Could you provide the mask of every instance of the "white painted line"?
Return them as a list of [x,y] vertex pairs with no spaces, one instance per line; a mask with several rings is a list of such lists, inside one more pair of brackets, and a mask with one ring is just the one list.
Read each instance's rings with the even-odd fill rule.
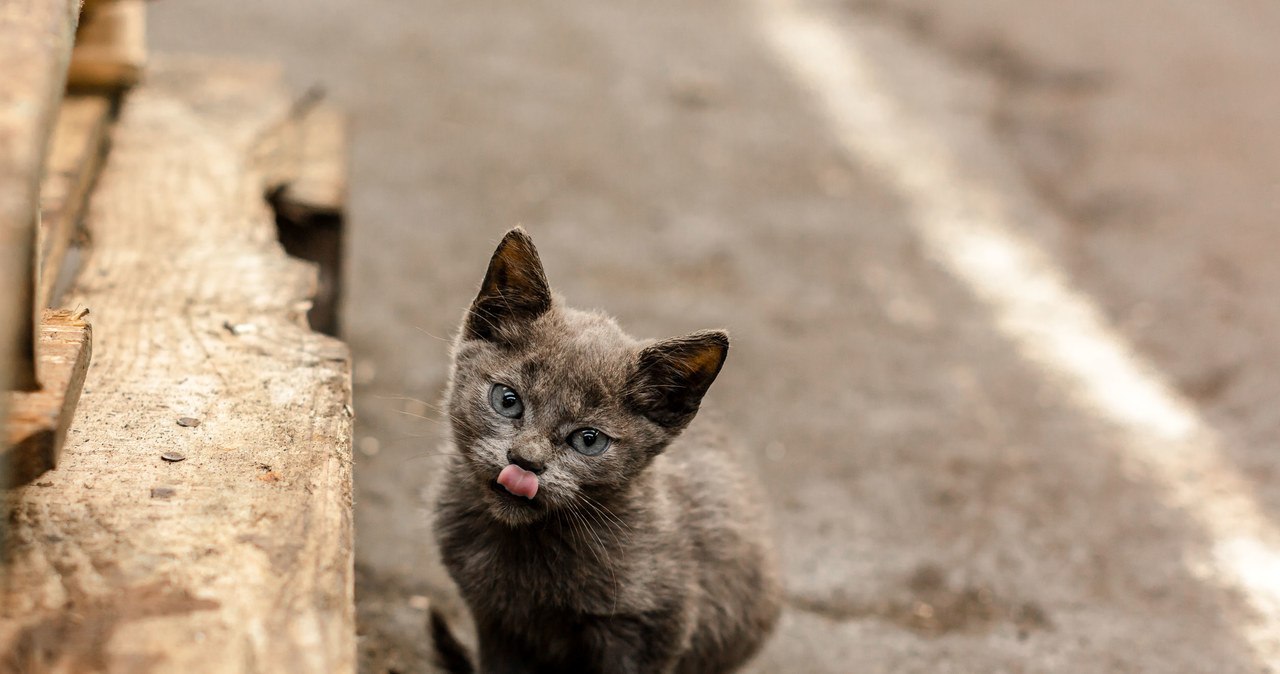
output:
[[893,96],[879,80],[872,60],[826,16],[791,0],[757,0],[759,26],[769,44],[802,84],[812,92],[833,132],[852,158],[894,183],[908,205],[910,223],[931,257],[944,266],[990,308],[1000,330],[1030,360],[1066,387],[1083,408],[1126,433],[1126,459],[1136,462],[1176,506],[1190,514],[1214,542],[1205,559],[1187,558],[1187,567],[1199,576],[1247,596],[1257,616],[1244,635],[1264,663],[1280,669],[1280,534],[1253,497],[1247,479],[1224,458],[1219,441],[1194,408],[1114,330],[1089,297],[1075,290],[1049,257],[1016,230],[995,187],[960,169],[945,138],[931,129],[924,115]]

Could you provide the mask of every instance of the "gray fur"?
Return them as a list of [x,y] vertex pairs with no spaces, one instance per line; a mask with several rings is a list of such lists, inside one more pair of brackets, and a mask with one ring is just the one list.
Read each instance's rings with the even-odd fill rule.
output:
[[[500,244],[456,342],[447,399],[455,454],[438,504],[436,530],[444,562],[476,620],[480,672],[714,673],[735,671],[757,651],[778,618],[779,589],[758,511],[756,490],[739,469],[739,459],[712,426],[693,420],[701,400],[725,360],[729,337],[720,330],[655,342],[633,340],[607,315],[565,308],[560,298],[551,296],[532,240],[516,228]],[[537,497],[527,503],[493,490],[494,479],[510,463],[544,466]],[[615,439],[608,451],[593,457],[577,454],[564,441],[572,430],[594,426]],[[489,391],[495,382],[516,390],[526,406],[520,419],[507,419],[490,408]]]

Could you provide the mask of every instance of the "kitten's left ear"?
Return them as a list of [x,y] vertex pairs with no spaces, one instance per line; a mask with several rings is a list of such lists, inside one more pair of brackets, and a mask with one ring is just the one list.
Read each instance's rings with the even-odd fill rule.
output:
[[659,341],[643,349],[639,355],[636,369],[629,383],[628,402],[642,414],[653,421],[672,430],[681,430],[693,419],[706,392],[717,376],[727,356],[729,338],[726,332],[717,330],[698,331],[686,336]]
[[464,338],[498,341],[503,328],[519,322],[531,321],[551,309],[552,297],[539,256],[530,237],[522,228],[516,227],[507,233],[494,252],[479,293],[473,302],[465,320]]

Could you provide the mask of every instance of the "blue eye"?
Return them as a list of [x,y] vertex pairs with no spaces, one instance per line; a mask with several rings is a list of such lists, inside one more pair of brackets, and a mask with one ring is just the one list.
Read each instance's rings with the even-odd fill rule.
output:
[[513,419],[521,417],[523,411],[523,404],[519,396],[513,389],[501,384],[494,384],[489,395],[489,401],[493,409],[502,416]]
[[588,456],[595,456],[604,452],[611,445],[611,438],[598,430],[591,428],[583,428],[575,431],[569,435],[566,441],[575,451]]

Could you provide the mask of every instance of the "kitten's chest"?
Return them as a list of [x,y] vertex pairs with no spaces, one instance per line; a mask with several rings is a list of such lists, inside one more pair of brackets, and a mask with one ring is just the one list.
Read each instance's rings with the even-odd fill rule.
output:
[[535,533],[514,534],[490,528],[461,533],[446,545],[446,563],[473,607],[481,607],[501,616],[523,620],[542,620],[548,612],[605,615],[632,609],[638,596],[643,594],[643,577],[651,576],[624,544],[608,545],[574,539],[552,526]]

